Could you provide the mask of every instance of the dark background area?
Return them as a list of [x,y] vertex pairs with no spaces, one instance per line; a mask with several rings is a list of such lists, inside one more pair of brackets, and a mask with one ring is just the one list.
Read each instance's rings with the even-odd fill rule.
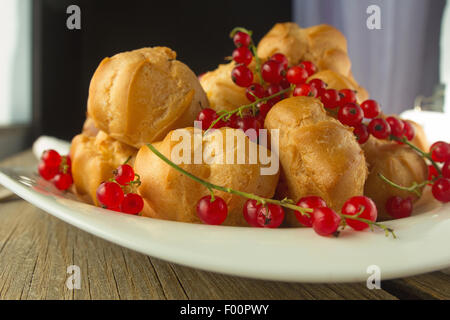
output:
[[[168,46],[176,51],[179,59],[188,65],[198,74],[214,69],[233,51],[233,44],[228,35],[234,26],[243,26],[254,31],[254,38],[257,42],[271,27],[275,22],[291,21],[291,1],[268,2],[262,1],[188,1],[184,0],[154,1],[130,0],[126,1],[104,0],[57,0],[34,0],[33,5],[33,108],[32,140],[43,134],[70,140],[75,134],[79,133],[85,118],[87,97],[90,79],[96,68],[103,58],[121,52],[148,46]],[[77,4],[81,9],[81,30],[70,30],[66,28],[67,6]]]

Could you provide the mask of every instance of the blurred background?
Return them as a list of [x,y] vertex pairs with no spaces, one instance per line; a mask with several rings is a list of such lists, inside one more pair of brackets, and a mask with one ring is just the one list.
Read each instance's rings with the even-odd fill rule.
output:
[[[179,59],[187,64],[198,74],[213,69],[232,53],[233,45],[227,34],[235,26],[243,26],[254,31],[254,39],[258,40],[277,22],[294,21],[303,27],[327,23],[339,28],[347,38],[352,67],[356,80],[370,92],[371,97],[379,101],[386,113],[399,113],[419,105],[424,109],[450,112],[450,90],[445,90],[445,83],[450,83],[450,10],[446,0],[329,0],[239,1],[235,0],[219,1],[151,1],[130,0],[126,1],[102,0],[2,0],[0,14],[0,35],[2,43],[0,70],[0,158],[29,147],[36,137],[45,134],[68,140],[80,131],[84,120],[90,78],[101,60],[116,53],[146,46],[166,45],[177,51]],[[69,5],[78,5],[81,10],[81,30],[69,30],[66,25]],[[367,8],[371,5],[380,6],[381,29],[371,30],[367,26]],[[447,94],[447,108],[443,101]]]

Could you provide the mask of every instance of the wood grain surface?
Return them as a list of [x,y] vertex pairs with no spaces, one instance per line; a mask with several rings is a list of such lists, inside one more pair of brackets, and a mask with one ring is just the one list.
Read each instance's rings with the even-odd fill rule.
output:
[[[121,247],[96,237],[61,221],[18,198],[14,197],[0,200],[0,299],[274,299],[450,299],[450,276],[440,272],[402,279],[383,282],[381,290],[368,290],[365,283],[353,284],[308,284],[288,283],[247,279],[202,271],[165,262]],[[71,265],[80,266],[81,276],[81,288],[71,290],[65,285],[69,275],[66,268]],[[0,165],[28,165],[36,162],[29,151],[1,163]]]

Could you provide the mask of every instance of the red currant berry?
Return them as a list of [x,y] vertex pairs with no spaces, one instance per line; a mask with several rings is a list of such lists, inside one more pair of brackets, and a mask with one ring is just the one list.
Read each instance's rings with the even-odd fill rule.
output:
[[410,122],[403,120],[402,120],[404,127],[403,134],[407,139],[409,141],[413,140],[415,135],[415,130],[413,126]]
[[68,189],[73,183],[73,179],[71,174],[69,173],[58,173],[52,180],[57,189],[61,190],[63,191]]
[[116,181],[121,185],[126,185],[130,182],[134,181],[135,177],[135,174],[133,169],[130,165],[126,164],[123,164],[118,167],[114,172],[114,176]]
[[124,193],[120,185],[114,182],[104,182],[98,187],[96,192],[97,198],[100,204],[107,208],[115,208],[119,207],[122,202],[124,198]]
[[236,114],[232,114],[230,118],[225,122],[224,126],[226,127],[233,128],[237,128],[237,122],[239,118]]
[[[300,207],[314,209],[316,208],[327,207],[326,203],[321,197],[317,196],[309,196],[301,198],[296,205]],[[312,219],[313,213],[311,212],[309,213],[309,217],[305,215],[302,215],[299,211],[295,211],[295,215],[297,219],[303,226],[308,227],[312,227]]]
[[339,215],[331,209],[327,207],[322,207],[320,208],[315,208],[312,215],[313,216],[312,221],[312,226],[316,233],[322,236],[328,236],[336,232],[339,226],[341,219]]
[[237,48],[233,51],[232,56],[233,60],[238,64],[242,64],[246,65],[246,66],[250,64],[253,58],[252,52],[246,47],[240,47],[238,48]]
[[248,99],[252,102],[253,102],[257,99],[256,98],[260,98],[258,99],[265,97],[266,92],[263,86],[257,83],[252,83],[246,90],[246,95]]
[[236,128],[243,130],[247,136],[248,136],[251,141],[257,141],[257,139],[259,135],[259,130],[263,127],[258,119],[258,118],[251,116],[244,116],[246,117],[240,118],[236,121]]
[[388,214],[392,216],[393,218],[398,219],[407,217],[411,216],[413,208],[413,204],[411,198],[402,199],[401,197],[397,196],[393,196],[387,200],[385,207]]
[[356,93],[354,90],[348,89],[343,89],[339,91],[339,93],[341,97],[341,101],[343,104],[350,103],[356,103],[357,101]]
[[404,122],[395,117],[387,117],[386,120],[389,124],[391,129],[391,135],[392,135],[398,138],[402,138],[404,133]]
[[362,122],[364,115],[363,111],[360,106],[354,103],[348,103],[340,108],[339,109],[338,114],[338,118],[340,122],[348,126],[356,126],[360,124]]
[[280,85],[282,89],[286,89],[290,87],[291,85],[289,81],[285,78],[283,78],[280,83],[279,85]]
[[[447,160],[444,164],[441,170],[442,172],[443,177],[449,179],[450,179],[450,160]],[[437,174],[437,171],[436,172]]]
[[[284,89],[278,84],[272,84],[267,88],[266,95],[267,97],[272,96],[280,92],[280,91]],[[274,104],[280,101],[285,98],[285,94],[280,94],[282,95],[278,95],[275,97],[270,99],[269,101],[273,104]]]
[[[202,128],[202,130],[207,130],[211,125],[218,117],[217,113],[213,110],[208,108],[205,108],[198,114],[196,120],[201,122]],[[213,128],[219,128],[224,126],[225,124],[222,122],[224,121],[220,121],[215,124]]]
[[300,66],[304,68],[307,72],[309,77],[316,73],[317,71],[317,69],[315,65],[310,61],[304,61],[300,63]]
[[368,129],[366,125],[361,123],[361,124],[355,126],[353,132],[355,135],[359,144],[364,144],[368,140],[370,135]]
[[293,92],[293,96],[302,96],[315,97],[317,94],[317,89],[314,87],[312,87],[308,84],[302,84],[296,86]]
[[[355,196],[346,201],[343,206],[342,210],[342,214],[352,216],[359,214],[358,217],[375,222],[377,218],[377,209],[375,204],[370,198],[363,196]],[[346,223],[355,230],[360,231],[365,229],[369,227],[367,223],[356,220],[350,218],[346,218]]]
[[260,227],[271,228],[277,228],[280,226],[284,219],[285,214],[283,209],[281,206],[274,204],[265,204],[267,205],[262,205],[258,207],[257,212],[257,221]]
[[441,178],[434,182],[434,183],[432,187],[432,193],[435,199],[436,199],[441,202],[445,203],[450,202],[450,179],[446,178]]
[[248,224],[254,227],[261,227],[258,222],[257,220],[258,214],[257,216],[257,211],[258,209],[261,205],[256,202],[258,201],[251,199],[250,199],[245,202],[243,209],[243,213],[244,217]]
[[377,117],[380,113],[380,107],[378,103],[374,100],[366,100],[360,105],[364,112],[365,119],[366,118],[367,118],[371,119]]
[[379,139],[386,139],[390,136],[391,130],[389,124],[384,119],[380,118],[377,118],[370,121],[368,128],[370,133],[375,137]]
[[431,156],[434,161],[439,162],[444,162],[448,160],[450,160],[450,144],[447,143],[442,141],[438,141],[433,144],[430,148]]
[[284,76],[285,70],[284,70],[282,65],[277,61],[271,60],[267,60],[262,66],[261,70],[261,74],[264,80],[265,81],[272,84],[279,84],[282,80]]
[[286,77],[289,82],[289,83],[297,85],[303,84],[307,81],[308,75],[307,71],[303,68],[299,66],[295,66],[288,69]]
[[311,87],[315,87],[317,89],[326,89],[327,85],[325,82],[319,79],[313,79],[308,82],[308,83]]
[[144,202],[141,196],[135,193],[129,193],[125,195],[121,205],[121,212],[134,215],[138,214],[142,211],[144,206]]
[[328,89],[324,91],[324,92],[321,96],[321,100],[325,107],[326,108],[335,108],[339,106],[340,102],[340,96],[337,90],[332,89]]
[[203,196],[199,201],[196,208],[199,219],[206,224],[213,225],[219,225],[223,223],[226,219],[228,214],[228,210],[226,202],[220,197],[215,197],[214,201],[211,201],[211,196]]
[[233,38],[233,41],[236,47],[246,47],[250,46],[251,42],[251,38],[250,35],[244,32],[239,31],[239,32],[236,33]]
[[65,155],[67,156],[63,156],[62,159],[62,163],[63,163],[67,166],[69,171],[70,171],[72,164],[72,163],[71,159],[69,155]]
[[54,178],[57,173],[58,175],[59,170],[58,166],[54,167],[55,166],[48,166],[45,162],[41,161],[40,162],[38,166],[38,171],[41,177],[45,179],[46,180],[50,180]]
[[267,114],[273,106],[274,105],[273,102],[268,101],[266,102],[262,102],[258,104],[259,111],[259,115],[264,118],[265,118]]
[[233,82],[237,85],[241,87],[247,87],[251,85],[253,81],[253,74],[252,72],[247,66],[243,65],[237,65],[232,71],[231,77],[232,77]]
[[58,152],[54,150],[47,150],[45,151],[44,151],[41,157],[41,159],[47,166],[52,167],[57,167],[61,164],[62,158]]
[[276,62],[280,63],[283,69],[286,70],[288,69],[288,61],[287,57],[283,54],[279,53],[275,53],[270,59],[271,60],[278,61]]

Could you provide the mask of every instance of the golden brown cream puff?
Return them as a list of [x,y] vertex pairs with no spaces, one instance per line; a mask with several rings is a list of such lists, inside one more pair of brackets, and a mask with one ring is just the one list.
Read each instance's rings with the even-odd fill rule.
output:
[[94,136],[90,136],[84,133],[78,135],[73,138],[70,153],[72,164],[72,172],[76,194],[84,201],[98,205],[96,194],[96,190],[101,183],[108,180],[113,177],[113,171],[130,157],[130,164],[134,163],[134,158],[138,150],[113,139],[104,132],[100,131]]
[[176,53],[169,48],[161,47],[155,47],[120,53],[110,58],[105,58],[98,67],[90,83],[88,103],[88,115],[95,123],[96,127],[105,132],[113,138],[127,144],[138,148],[146,143],[162,139],[170,130],[191,125],[202,108],[208,107],[208,102],[206,96],[195,74],[184,64],[176,60]]
[[[202,139],[202,132],[196,134],[200,142],[194,144],[194,128],[172,130],[161,142],[153,143],[154,147],[165,156],[175,162],[174,157],[180,156],[185,157],[185,163],[177,163],[181,168],[198,177],[211,183],[268,198],[273,197],[278,180],[278,170],[272,175],[261,175],[262,165],[259,158],[252,164],[250,164],[250,146],[256,147],[241,130],[226,128],[215,130]],[[143,215],[154,218],[185,222],[197,223],[201,222],[196,213],[196,204],[202,197],[211,194],[206,187],[179,172],[161,160],[148,147],[144,146],[138,152],[134,166],[135,172],[140,175],[142,183],[138,190],[145,202]],[[228,216],[223,225],[240,226],[248,226],[243,216],[243,206],[247,199],[236,195],[215,190],[214,194],[224,199],[228,207]],[[213,156],[206,162],[201,160],[194,164],[195,150],[199,150],[201,145],[203,152],[210,150]],[[228,134],[234,134],[242,143],[227,146],[225,137],[221,139],[218,135],[226,136],[228,130]],[[235,159],[234,164],[231,164],[224,159],[220,160],[220,154]],[[184,150],[180,149],[180,138],[183,137],[183,143],[187,143]],[[243,156],[241,164],[237,163],[237,158]]]

